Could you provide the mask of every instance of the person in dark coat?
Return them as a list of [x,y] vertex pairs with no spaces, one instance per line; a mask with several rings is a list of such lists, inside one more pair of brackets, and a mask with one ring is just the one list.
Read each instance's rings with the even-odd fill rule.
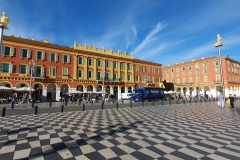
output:
[[234,107],[234,101],[235,101],[234,97],[230,94],[229,97],[230,101],[230,105],[233,109]]

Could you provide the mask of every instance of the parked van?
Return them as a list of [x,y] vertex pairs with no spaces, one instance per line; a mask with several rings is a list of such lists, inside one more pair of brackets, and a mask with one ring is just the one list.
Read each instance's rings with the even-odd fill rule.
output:
[[122,99],[130,99],[131,97],[131,93],[122,93],[121,96]]

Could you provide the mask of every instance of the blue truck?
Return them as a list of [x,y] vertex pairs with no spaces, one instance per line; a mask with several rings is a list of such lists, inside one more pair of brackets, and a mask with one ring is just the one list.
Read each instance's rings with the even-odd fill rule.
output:
[[154,88],[144,87],[142,88],[137,88],[135,89],[135,93],[132,94],[131,97],[134,101],[146,100],[159,99],[163,99],[164,97],[164,88]]

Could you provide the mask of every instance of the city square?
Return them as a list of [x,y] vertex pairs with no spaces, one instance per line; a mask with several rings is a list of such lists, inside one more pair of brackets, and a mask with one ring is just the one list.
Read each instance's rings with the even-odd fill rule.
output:
[[164,105],[130,107],[115,109],[93,110],[69,112],[60,113],[60,112],[35,115],[34,114],[10,116],[0,118],[0,143],[1,147],[0,152],[0,157],[5,160],[16,159],[90,159],[164,159],[223,159],[236,160],[240,158],[240,126],[239,122],[240,118],[240,104],[238,100],[234,109],[227,106],[223,109],[219,107],[216,102],[195,103]]

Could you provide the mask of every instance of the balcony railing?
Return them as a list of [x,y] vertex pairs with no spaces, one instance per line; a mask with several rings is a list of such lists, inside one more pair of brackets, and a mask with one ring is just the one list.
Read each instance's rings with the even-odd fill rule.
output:
[[214,84],[221,84],[221,80],[216,80],[215,79]]
[[193,86],[194,84],[194,82],[189,82],[191,83],[173,83],[177,86]]

